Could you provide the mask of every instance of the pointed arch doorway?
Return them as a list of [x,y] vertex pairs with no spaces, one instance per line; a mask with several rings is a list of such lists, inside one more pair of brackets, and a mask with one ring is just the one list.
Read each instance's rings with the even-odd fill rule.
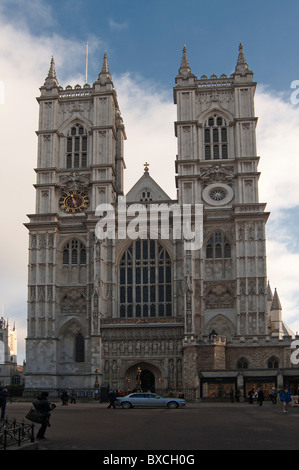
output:
[[155,392],[156,390],[162,382],[162,374],[161,370],[157,366],[147,362],[139,362],[141,363],[136,363],[127,368],[124,374],[124,381],[125,389],[136,390],[134,389],[140,388],[144,391],[148,391]]

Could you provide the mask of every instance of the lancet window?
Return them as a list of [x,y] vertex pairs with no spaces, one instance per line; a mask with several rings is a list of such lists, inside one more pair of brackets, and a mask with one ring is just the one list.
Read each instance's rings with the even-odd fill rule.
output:
[[87,168],[87,132],[85,128],[81,125],[77,123],[71,129],[67,138],[66,161],[66,168]]
[[204,126],[204,142],[205,160],[228,159],[228,127],[226,122],[222,116],[215,115],[208,118]]

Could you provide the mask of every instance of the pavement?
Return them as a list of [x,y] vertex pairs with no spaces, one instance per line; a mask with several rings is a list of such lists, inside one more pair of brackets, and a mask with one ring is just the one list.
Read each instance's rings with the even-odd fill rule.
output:
[[[299,450],[298,434],[299,420],[299,408],[290,407],[288,413],[283,413],[282,404],[266,402],[260,408],[257,404],[239,403],[188,403],[185,408],[172,410],[155,408],[137,409],[107,409],[107,403],[90,402],[71,404],[64,406],[59,403],[51,415],[51,427],[47,428],[45,440],[36,442],[33,446],[24,447],[20,450],[82,451],[95,450],[97,460],[118,458],[122,455],[133,455],[168,452],[185,455],[196,454],[204,450]],[[31,402],[13,402],[7,404],[6,414],[9,419],[23,420],[31,406]],[[36,433],[39,426],[36,424]]]

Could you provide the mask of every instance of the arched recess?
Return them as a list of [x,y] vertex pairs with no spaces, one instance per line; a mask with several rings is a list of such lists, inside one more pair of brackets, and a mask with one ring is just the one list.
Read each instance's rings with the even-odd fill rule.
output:
[[227,341],[231,341],[233,337],[235,334],[235,330],[234,326],[230,320],[226,317],[220,314],[219,314],[213,318],[207,325],[205,329],[205,333],[207,336],[212,335],[216,335],[226,337]]
[[165,377],[160,365],[149,362],[135,362],[128,365],[123,368],[124,386],[125,389],[132,389],[136,388],[137,381],[138,367],[140,368],[141,372],[141,383],[144,388],[143,392],[144,391],[150,391],[154,392],[167,386],[165,382]]
[[73,318],[65,323],[60,330],[58,334],[59,342],[59,353],[58,355],[60,363],[72,363],[85,362],[86,357],[85,346],[85,330],[83,326],[79,320]]

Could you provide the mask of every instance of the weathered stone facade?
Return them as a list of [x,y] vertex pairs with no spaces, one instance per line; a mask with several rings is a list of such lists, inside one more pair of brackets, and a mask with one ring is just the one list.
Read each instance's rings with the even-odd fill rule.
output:
[[[42,388],[52,389],[71,388],[88,392],[105,385],[126,390],[137,386],[165,393],[169,390],[183,390],[191,397],[226,395],[228,386],[238,387],[246,393],[246,387],[255,378],[266,385],[283,382],[288,375],[298,380],[290,361],[292,334],[282,321],[282,310],[276,289],[273,296],[267,277],[265,225],[269,215],[258,197],[258,157],[256,153],[254,99],[256,85],[241,46],[234,74],[198,78],[191,72],[185,47],[174,90],[174,99],[177,106],[175,129],[178,145],[176,164],[177,201],[172,200],[150,176],[147,163],[144,173],[123,199],[123,183],[125,131],[105,53],[102,71],[93,86],[59,87],[53,59],[38,101],[40,108],[36,194],[36,214],[30,215],[29,230],[28,318],[26,390]],[[194,250],[185,244],[187,239],[176,237],[176,214],[172,212],[169,237],[162,236],[162,227],[149,230],[146,212],[154,203],[168,209],[203,206],[202,248]],[[97,212],[98,206],[114,211],[117,228],[114,237],[109,236],[110,227],[107,219],[107,238],[98,237],[98,222],[103,223],[105,211]],[[138,238],[128,236],[128,230],[133,226],[138,233]],[[136,217],[133,204],[139,204],[138,232]],[[190,226],[194,229],[195,217],[193,212]]]

